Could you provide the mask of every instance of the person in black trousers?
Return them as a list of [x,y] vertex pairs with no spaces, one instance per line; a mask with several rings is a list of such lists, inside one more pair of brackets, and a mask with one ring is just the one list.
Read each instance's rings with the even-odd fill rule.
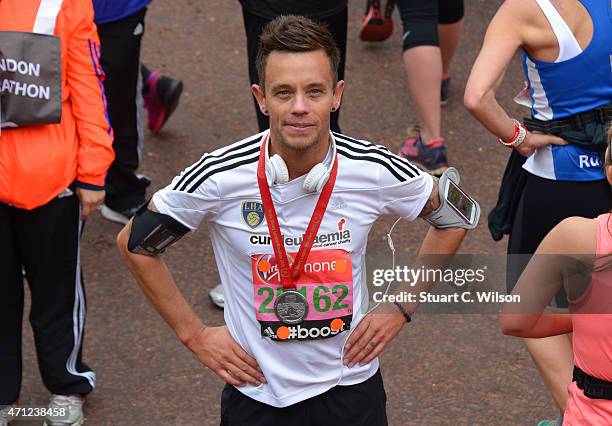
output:
[[107,102],[108,117],[114,131],[114,147],[116,158],[108,172],[106,180],[107,197],[101,211],[102,216],[109,220],[121,223],[125,223],[145,201],[146,189],[150,184],[150,179],[136,172],[140,164],[144,135],[142,122],[143,108],[147,110],[148,127],[153,134],[159,131],[176,107],[183,88],[183,82],[162,75],[158,72],[149,70],[140,60],[141,43],[145,30],[145,17],[150,0],[126,1],[94,0],[95,18],[101,43],[101,55],[100,64],[105,75],[104,86]]

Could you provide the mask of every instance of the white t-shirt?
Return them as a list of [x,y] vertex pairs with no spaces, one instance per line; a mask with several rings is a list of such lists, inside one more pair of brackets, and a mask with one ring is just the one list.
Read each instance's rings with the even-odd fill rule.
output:
[[[261,202],[256,173],[260,148],[268,132],[264,132],[205,155],[195,164],[186,169],[171,184],[154,195],[153,201],[158,210],[193,230],[203,221],[207,223],[225,295],[224,317],[230,333],[242,348],[256,359],[267,380],[267,384],[237,388],[244,394],[258,401],[277,407],[285,407],[323,393],[335,385],[350,385],[360,383],[371,377],[378,369],[378,359],[364,366],[342,367],[340,350],[349,333],[346,328],[355,328],[367,310],[367,291],[365,256],[369,229],[380,215],[398,215],[409,220],[416,218],[430,195],[433,184],[432,178],[384,147],[338,134],[332,134],[338,153],[338,174],[331,198],[313,246],[297,286],[310,300],[308,315],[301,324],[285,327],[276,320],[273,300],[279,289],[278,271]],[[296,253],[320,194],[306,192],[302,187],[305,175],[287,183],[271,185],[270,189],[288,255]],[[331,146],[325,164],[329,167],[333,158]]]

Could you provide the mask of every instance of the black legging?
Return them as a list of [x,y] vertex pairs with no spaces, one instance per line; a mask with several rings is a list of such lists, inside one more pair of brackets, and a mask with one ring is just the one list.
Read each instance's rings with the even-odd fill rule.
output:
[[[519,254],[528,255],[533,254],[546,235],[559,223],[566,218],[574,216],[593,218],[610,210],[612,206],[612,192],[606,180],[579,182],[581,181],[562,181],[545,179],[529,173],[516,211],[508,244],[508,255],[515,255]],[[507,288],[509,293],[513,289],[528,261],[530,256],[509,256],[507,271]],[[557,296],[557,306],[567,306],[567,301],[562,291]]]
[[397,6],[399,10],[403,27],[403,50],[423,45],[428,45],[439,46],[437,24],[451,24],[460,21],[464,15],[464,4],[463,0],[396,0]]

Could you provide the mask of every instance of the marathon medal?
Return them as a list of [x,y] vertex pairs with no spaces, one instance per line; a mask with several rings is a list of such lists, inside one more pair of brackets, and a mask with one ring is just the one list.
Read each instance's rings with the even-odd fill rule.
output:
[[277,317],[285,324],[292,325],[301,323],[308,313],[309,308],[307,299],[302,294],[295,290],[285,290],[277,296],[274,306],[274,311]]
[[309,310],[309,306],[307,298],[297,291],[295,284],[302,271],[314,242],[332,193],[338,170],[338,162],[337,153],[335,153],[329,177],[322,190],[308,225],[298,252],[292,265],[290,265],[288,256],[284,247],[284,243],[266,176],[265,169],[266,154],[269,137],[265,137],[260,149],[257,173],[257,179],[267,224],[270,235],[275,257],[279,265],[280,273],[280,280],[284,291],[277,296],[274,305],[274,312],[278,319],[285,324],[292,325],[301,323],[306,317]]

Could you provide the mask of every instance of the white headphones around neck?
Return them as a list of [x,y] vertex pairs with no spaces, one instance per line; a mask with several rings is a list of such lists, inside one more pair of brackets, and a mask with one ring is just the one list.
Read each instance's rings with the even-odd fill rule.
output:
[[[279,184],[283,184],[289,182],[289,173],[286,164],[280,155],[276,154],[266,161],[265,169],[268,185]],[[322,163],[318,163],[309,171],[303,183],[304,190],[308,192],[320,192],[330,176],[330,171],[326,165]],[[330,135],[333,147],[333,153],[332,164],[335,159],[335,143],[332,136]]]

